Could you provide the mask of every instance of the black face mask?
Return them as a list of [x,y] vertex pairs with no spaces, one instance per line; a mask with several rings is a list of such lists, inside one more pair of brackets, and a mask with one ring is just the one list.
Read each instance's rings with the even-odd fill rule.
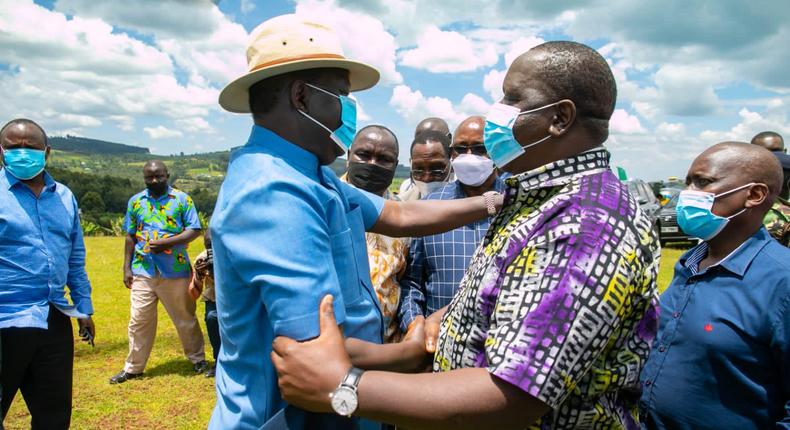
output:
[[394,170],[387,169],[372,163],[354,162],[349,162],[348,173],[348,179],[354,185],[366,191],[373,193],[379,193],[387,189],[390,185],[393,179],[395,172]]
[[159,196],[163,195],[167,190],[168,186],[168,182],[159,182],[161,183],[153,184],[146,184],[146,186],[149,191],[149,193],[154,195]]

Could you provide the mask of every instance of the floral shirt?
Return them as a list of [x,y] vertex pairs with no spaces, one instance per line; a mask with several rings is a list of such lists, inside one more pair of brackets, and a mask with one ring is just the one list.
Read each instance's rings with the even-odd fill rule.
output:
[[169,186],[167,192],[157,199],[150,196],[147,189],[133,196],[129,201],[123,227],[127,233],[135,236],[136,241],[135,250],[132,262],[132,271],[134,275],[152,278],[158,276],[165,278],[179,278],[191,276],[191,268],[186,246],[176,246],[164,252],[156,254],[151,253],[148,246],[149,241],[175,236],[187,229],[201,230],[201,225],[197,210],[192,200],[187,194]]
[[609,170],[609,151],[598,148],[507,179],[506,202],[473,258],[459,290],[444,316],[434,362],[434,371],[483,366],[495,376],[518,387],[551,407],[549,412],[533,424],[525,423],[528,428],[638,428],[639,374],[647,358],[657,330],[658,297],[656,287],[660,248],[650,220],[640,209],[624,184]]

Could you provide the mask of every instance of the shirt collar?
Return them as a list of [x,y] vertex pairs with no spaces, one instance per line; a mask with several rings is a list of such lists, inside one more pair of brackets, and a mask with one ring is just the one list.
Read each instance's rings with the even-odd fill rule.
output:
[[263,127],[257,125],[253,125],[251,133],[246,146],[260,148],[264,152],[282,159],[294,167],[313,177],[317,177],[319,166],[318,157],[314,154],[295,144],[284,139],[272,131]]
[[[757,254],[767,245],[771,238],[765,229],[761,227],[754,235],[749,238],[723,259],[714,265],[708,268],[719,266],[738,276],[743,277],[746,271]],[[709,246],[706,242],[702,242],[682,256],[679,261],[681,265],[688,269],[694,274],[699,273],[698,267],[700,262],[707,256]]]
[[568,158],[556,161],[506,179],[505,184],[509,187],[518,187],[523,191],[528,191],[540,188],[546,188],[564,185],[581,175],[589,174],[609,168],[610,153],[601,146]]
[[[17,184],[22,182],[21,180],[9,173],[7,169],[2,168],[7,185],[7,189],[10,189]],[[43,178],[45,183],[45,189],[53,192],[57,184],[51,176],[44,170]]]

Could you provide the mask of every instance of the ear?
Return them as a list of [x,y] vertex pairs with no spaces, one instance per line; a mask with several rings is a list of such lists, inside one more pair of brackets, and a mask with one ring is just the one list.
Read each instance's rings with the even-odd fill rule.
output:
[[558,137],[564,134],[571,127],[575,120],[577,111],[574,102],[565,98],[554,107],[555,113],[548,131],[554,137]]
[[745,203],[745,207],[748,208],[757,207],[763,204],[770,195],[770,191],[767,185],[761,183],[757,183],[751,187]]
[[297,79],[291,82],[289,96],[291,105],[296,109],[303,111],[307,111],[307,106],[309,101],[309,97],[305,80]]

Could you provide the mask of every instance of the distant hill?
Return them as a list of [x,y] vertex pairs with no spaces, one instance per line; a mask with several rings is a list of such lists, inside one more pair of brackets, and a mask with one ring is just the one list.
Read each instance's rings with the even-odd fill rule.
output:
[[139,147],[135,146],[81,137],[67,135],[66,137],[50,137],[49,142],[53,149],[64,151],[91,154],[149,154],[150,152],[148,148]]

